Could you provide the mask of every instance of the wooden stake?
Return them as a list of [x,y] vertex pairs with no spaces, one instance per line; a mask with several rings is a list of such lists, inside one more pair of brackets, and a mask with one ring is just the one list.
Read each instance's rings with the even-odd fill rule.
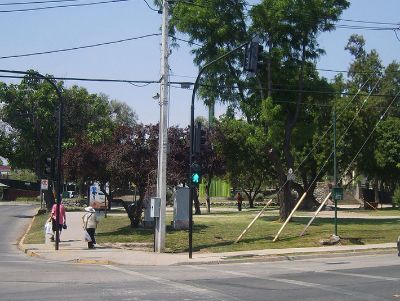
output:
[[256,216],[252,221],[247,227],[240,235],[236,240],[235,243],[238,243],[239,241],[248,230],[261,215],[266,208],[270,205],[273,200],[274,199],[270,199],[267,203],[262,209]]
[[331,192],[328,193],[328,194],[317,210],[314,214],[310,221],[309,222],[299,236],[303,236],[306,231],[318,214],[321,210],[324,205],[327,201],[331,195]]
[[289,216],[286,220],[285,222],[280,229],[273,240],[273,242],[275,242],[286,225],[289,221],[293,215],[304,199],[307,194],[307,192],[305,192],[300,199],[296,205],[293,209]]

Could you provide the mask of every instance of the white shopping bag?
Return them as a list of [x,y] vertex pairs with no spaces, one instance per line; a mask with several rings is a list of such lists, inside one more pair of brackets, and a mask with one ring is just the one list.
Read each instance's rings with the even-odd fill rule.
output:
[[46,222],[44,227],[45,233],[45,234],[52,235],[53,235],[52,226],[52,225],[51,221],[47,221],[49,222]]
[[84,240],[87,242],[91,242],[92,240],[89,234],[85,229],[84,232]]

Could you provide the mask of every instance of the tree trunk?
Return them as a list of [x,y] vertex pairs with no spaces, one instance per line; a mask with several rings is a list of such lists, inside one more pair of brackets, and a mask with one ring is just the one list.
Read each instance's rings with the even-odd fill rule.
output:
[[132,203],[128,205],[126,202],[122,202],[123,206],[127,213],[131,223],[131,227],[133,228],[137,228],[140,224],[142,221],[142,215],[144,206],[143,205],[143,201],[144,200],[140,199],[136,202]]
[[379,203],[379,194],[378,183],[378,179],[376,176],[374,179],[373,189],[374,187],[374,201],[377,203]]
[[207,213],[210,213],[210,198],[209,194],[210,186],[208,183],[206,186],[206,199]]
[[280,220],[283,221],[287,219],[291,212],[294,206],[294,204],[291,192],[291,181],[288,181],[285,185],[283,189],[282,197],[280,197]]

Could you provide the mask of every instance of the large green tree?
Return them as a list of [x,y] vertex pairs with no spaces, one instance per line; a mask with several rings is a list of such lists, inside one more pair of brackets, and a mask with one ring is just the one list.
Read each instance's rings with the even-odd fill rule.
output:
[[[311,110],[304,106],[305,102],[314,103],[318,102],[325,104],[330,98],[305,93],[306,88],[327,88],[328,84],[324,80],[319,78],[315,70],[315,61],[324,52],[318,45],[317,38],[319,33],[332,30],[341,13],[350,4],[344,0],[332,0],[328,1],[316,0],[301,1],[287,0],[265,0],[251,8],[248,15],[243,1],[222,1],[196,0],[192,4],[178,3],[173,10],[172,23],[175,29],[189,35],[191,41],[200,45],[193,50],[196,64],[200,67],[244,42],[250,40],[252,36],[258,35],[266,48],[265,55],[266,65],[254,78],[247,79],[243,76],[241,56],[239,52],[209,67],[204,74],[201,83],[205,85],[200,90],[200,95],[207,104],[212,104],[215,100],[229,103],[231,108],[238,108],[248,122],[263,128],[267,136],[280,137],[276,143],[269,142],[266,146],[264,155],[272,161],[280,186],[284,185],[284,196],[281,200],[280,209],[281,218],[287,218],[293,206],[290,185],[285,184],[288,169],[296,167],[297,153],[304,153],[304,148],[309,147],[310,139],[314,131],[319,131],[323,125],[306,125],[319,119],[315,115],[318,109]],[[267,119],[268,113],[263,111],[263,104],[268,95],[272,108],[278,105],[281,109],[279,119],[284,124],[274,133],[270,133],[278,119]],[[313,174],[302,176],[303,182],[293,186],[299,191],[313,190],[311,178]],[[301,140],[294,136],[302,136],[302,128],[308,131]]]

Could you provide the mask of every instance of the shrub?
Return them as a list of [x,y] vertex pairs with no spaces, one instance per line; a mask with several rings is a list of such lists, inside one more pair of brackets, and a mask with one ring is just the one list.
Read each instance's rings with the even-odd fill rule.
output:
[[400,207],[400,187],[397,187],[394,192],[392,200],[393,200],[393,205],[399,207]]

